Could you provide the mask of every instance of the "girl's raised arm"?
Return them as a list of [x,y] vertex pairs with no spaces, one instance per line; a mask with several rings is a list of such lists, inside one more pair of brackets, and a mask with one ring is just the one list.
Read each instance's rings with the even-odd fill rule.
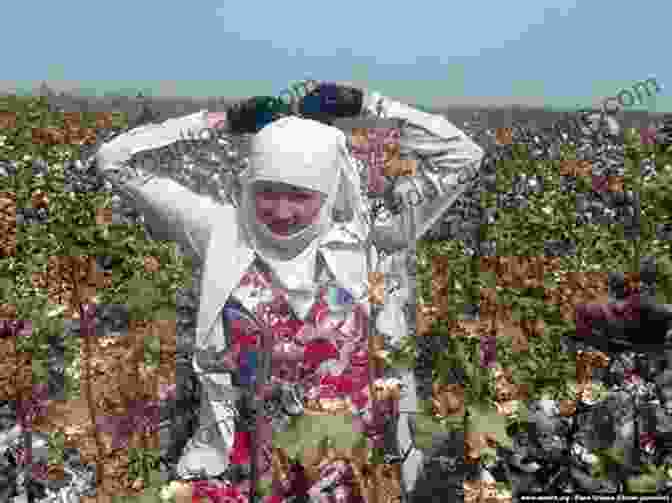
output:
[[197,194],[173,180],[143,170],[134,166],[129,166],[129,162],[135,154],[165,147],[184,139],[202,137],[209,130],[212,138],[216,138],[214,133],[226,127],[226,114],[203,111],[197,113],[133,129],[103,145],[96,154],[98,169],[144,217],[146,224],[157,239],[175,241],[197,261],[203,263],[214,219],[221,218],[221,211],[226,208],[208,197]]

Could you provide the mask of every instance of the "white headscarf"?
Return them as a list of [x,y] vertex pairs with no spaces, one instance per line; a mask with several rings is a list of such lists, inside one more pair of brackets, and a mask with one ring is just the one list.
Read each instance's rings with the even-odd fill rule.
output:
[[[293,290],[313,290],[317,251],[321,243],[333,228],[335,208],[343,213],[349,222],[347,227],[363,240],[367,234],[365,212],[357,168],[347,149],[345,134],[338,129],[313,120],[294,117],[286,117],[270,124],[257,133],[251,140],[248,169],[241,176],[241,204],[239,210],[239,222],[251,245],[264,262],[268,264],[286,289]],[[290,236],[284,237],[273,234],[268,227],[257,219],[253,183],[260,180],[284,183],[321,192],[326,196],[318,216],[312,224]]]

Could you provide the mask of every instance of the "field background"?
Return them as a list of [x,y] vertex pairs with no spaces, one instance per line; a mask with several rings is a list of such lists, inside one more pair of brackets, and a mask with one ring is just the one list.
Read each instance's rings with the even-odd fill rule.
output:
[[[493,277],[499,289],[521,290],[505,302],[498,300],[499,290],[494,299],[486,297],[486,281],[474,266],[478,262],[473,260],[462,249],[460,233],[443,233],[440,222],[432,233],[447,236],[442,240],[434,241],[426,240],[418,244],[419,282],[418,301],[426,307],[438,304],[440,300],[447,298],[452,306],[464,305],[468,300],[467,290],[479,297],[483,320],[493,315],[491,309],[501,307],[506,317],[512,317],[512,302],[519,311],[514,313],[517,318],[538,319],[541,315],[527,309],[534,304],[538,307],[538,299],[534,299],[534,292],[520,289],[515,283],[521,279],[516,272]],[[151,275],[133,272],[133,268],[141,269],[144,260],[148,258],[141,255],[147,250],[155,250],[150,255],[161,254],[161,268],[169,269],[162,280],[162,288],[167,288],[172,283],[171,274],[175,273],[173,259],[168,259],[172,245],[158,242],[146,244],[140,233],[135,235],[135,255],[129,255],[127,264],[121,270],[118,263],[113,266],[99,264],[102,269],[115,274],[115,280],[128,279],[133,275],[134,287],[143,286],[141,292],[135,291],[133,299],[123,294],[123,288],[115,294],[99,290],[101,298],[117,300],[101,301],[100,313],[96,312],[96,328],[99,335],[131,335],[135,337],[123,337],[122,345],[131,346],[143,338],[142,331],[149,329],[129,322],[133,313],[144,313],[147,307],[160,300],[147,282]],[[607,288],[607,273],[616,270],[627,272],[634,270],[632,257],[628,255],[630,248],[616,250],[611,243],[608,230],[599,224],[592,226],[599,231],[605,245],[604,251],[588,243],[578,243],[589,248],[591,253],[586,255],[587,261],[580,264],[571,257],[562,257],[560,286],[556,283],[554,291],[563,293],[547,304],[563,310],[567,320],[573,320],[571,309],[579,302],[604,302],[608,301]],[[149,122],[160,121],[195,112],[204,108],[211,110],[223,110],[226,104],[225,100],[156,99],[137,97],[114,97],[91,99],[63,95],[55,96],[47,95],[51,109],[69,112],[121,112],[127,115],[129,125],[121,129]],[[161,370],[153,374],[163,382],[170,377],[179,383],[182,378],[180,369],[175,370],[176,355],[189,355],[192,348],[199,294],[201,270],[196,267],[186,273],[191,281],[190,287],[179,288],[176,295],[177,308],[174,315],[169,310],[155,311],[149,309],[154,321],[165,322],[164,327],[159,327],[162,352],[165,344],[170,347],[171,336],[177,347],[170,352],[161,355]],[[516,151],[516,145],[502,146],[492,142],[493,130],[499,127],[509,127],[515,123],[532,121],[531,127],[547,128],[556,121],[562,118],[562,114],[538,109],[512,109],[497,111],[461,107],[442,112],[459,127],[464,128],[488,153],[505,158]],[[503,445],[510,445],[510,440],[505,433],[507,418],[497,412],[494,407],[492,390],[488,391],[488,387],[492,385],[492,376],[481,373],[478,359],[467,357],[459,364],[453,363],[454,367],[464,364],[464,368],[470,368],[470,388],[476,389],[476,382],[481,391],[472,393],[472,389],[466,389],[471,395],[468,401],[468,406],[474,421],[473,427],[476,431],[494,434]],[[508,358],[506,365],[514,370],[514,376],[529,378],[533,377],[529,372],[518,375],[518,366],[527,368],[526,358],[542,370],[558,360],[559,353],[549,354],[551,337],[530,338],[530,358],[525,357],[527,353],[511,356],[510,348],[512,339],[516,339],[521,332],[520,327],[513,326],[510,334],[504,333],[502,348],[498,345],[498,353]],[[81,408],[69,407],[67,397],[65,402],[57,400],[60,404],[52,410],[53,414],[42,425],[42,431],[67,431],[68,426],[75,425],[83,428],[78,441],[83,441],[88,436],[87,448],[81,450],[90,460],[95,459],[96,451],[100,452],[100,444],[96,447],[84,427],[88,421],[86,400],[80,397]],[[432,354],[445,353],[455,354],[450,344],[464,337],[449,337],[454,334],[470,335],[470,347],[474,348],[474,333],[466,334],[454,312],[434,324],[431,335],[417,338],[434,347]],[[62,305],[63,300],[52,300],[51,295],[37,289],[23,291],[31,271],[48,270],[44,255],[32,263],[24,256],[18,258],[26,263],[21,281],[23,298],[17,299],[20,317],[27,318],[39,299]],[[353,436],[341,423],[327,420],[322,428],[303,433],[300,439],[289,434],[283,441],[289,446],[293,444],[296,450],[315,444],[327,431],[345,444],[352,442]],[[459,417],[453,417],[451,421],[439,421],[428,416],[419,416],[418,421],[418,446],[428,448],[431,444],[431,434],[445,430],[450,423],[459,427]],[[95,174],[83,172],[69,163],[65,164],[66,181],[89,187],[80,190],[95,193],[104,190]],[[23,213],[20,227],[22,240],[21,246],[36,253],[40,250],[31,248],[31,240],[45,239],[39,231],[40,227],[26,225],[30,219],[24,211],[30,204],[30,199],[24,200],[18,205],[17,213]],[[533,222],[540,230],[549,220],[539,214],[541,206],[549,203],[550,192],[538,196],[528,194],[530,205],[528,209],[518,214],[526,221]],[[42,341],[40,347],[49,346],[41,337],[46,334],[62,337],[67,330],[76,330],[72,335],[82,335],[81,326],[72,327],[64,320],[63,327],[59,327],[48,321],[49,325],[41,322],[34,323],[33,331]],[[530,168],[533,163],[528,163],[526,159],[519,159],[520,163],[504,162],[497,165],[497,191],[503,193],[512,190],[511,180],[503,179],[505,168],[517,171]],[[114,492],[129,485],[121,480],[127,468],[106,461],[105,476],[112,482],[104,489]],[[96,354],[96,362],[103,367],[106,360],[117,363],[121,360],[119,350],[113,345],[105,349],[101,347]],[[80,240],[83,235],[96,236],[101,227],[90,221],[88,229],[84,223],[69,228],[65,231]],[[122,222],[129,224],[140,223],[139,215],[126,205],[113,205],[113,214],[123,214]],[[482,221],[482,215],[478,214],[457,213],[458,222],[470,225],[472,229]],[[656,118],[645,113],[626,113],[634,126],[641,126]],[[669,265],[669,243],[662,241],[644,251],[654,251],[660,255],[667,255]],[[450,274],[439,274],[432,270],[440,265],[437,259],[450,257]],[[425,379],[425,386],[446,377],[445,367]],[[2,190],[12,192],[18,187],[23,197],[30,196],[32,189],[15,185],[7,185]],[[44,164],[28,155],[25,166],[32,164],[34,170],[46,170]],[[436,295],[444,287],[443,279],[453,281],[451,293]],[[67,198],[55,191],[50,198],[51,204],[57,201],[62,205]],[[465,200],[475,198],[473,193],[465,196],[459,205],[462,209],[470,207]],[[669,291],[659,289],[658,293],[664,301],[670,302]],[[9,261],[0,262],[3,274],[11,272]],[[110,386],[113,382],[111,367],[104,372],[109,374],[104,385]],[[57,255],[76,254],[63,245]],[[84,206],[89,205],[87,212],[92,213],[92,202],[82,198]],[[164,374],[163,364],[172,365],[172,371]],[[433,370],[427,360],[421,363],[425,370]],[[531,243],[521,238],[518,245],[528,247]],[[17,159],[22,159],[24,151],[12,153]],[[567,371],[567,363],[571,367],[575,362],[564,362],[565,367],[557,370]],[[130,227],[123,230],[120,225],[119,236],[124,236]],[[47,240],[51,246],[57,241],[53,235]],[[594,250],[606,253],[605,257],[593,254]],[[504,232],[496,225],[490,225],[496,232]],[[550,171],[542,174],[550,178],[555,174]],[[21,179],[29,185],[37,182],[32,180]],[[577,382],[569,376],[566,382],[570,384]],[[113,368],[123,374],[129,369]],[[425,404],[431,398],[424,393]],[[137,483],[130,492],[137,493]],[[82,380],[83,389],[90,385]],[[61,314],[60,318],[66,318],[70,315]],[[595,193],[591,195],[594,199],[598,199]],[[551,392],[556,389],[547,386]],[[504,255],[505,260],[512,257]],[[142,298],[145,293],[149,299]],[[37,322],[37,311],[34,316]]]
[[[143,103],[148,104],[157,120],[165,120],[196,112],[205,108],[211,111],[224,111],[233,100],[225,97],[196,98],[188,97],[160,97],[144,96],[140,93],[133,95],[112,94],[92,97],[51,91],[48,86],[44,85],[39,89],[39,95],[48,97],[51,104],[67,111],[119,111],[127,114],[131,124],[141,116]],[[475,114],[480,115],[483,125],[489,128],[510,127],[512,123],[529,122],[541,128],[548,127],[563,117],[566,113],[570,115],[577,110],[552,111],[542,108],[523,106],[517,106],[497,108],[474,105],[423,109],[446,116],[457,126],[472,122]],[[623,127],[635,127],[658,119],[666,114],[644,111],[634,111],[624,110],[616,116]]]

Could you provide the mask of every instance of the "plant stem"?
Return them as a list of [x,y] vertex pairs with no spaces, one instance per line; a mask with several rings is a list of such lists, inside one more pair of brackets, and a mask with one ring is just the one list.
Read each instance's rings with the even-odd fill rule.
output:
[[639,236],[633,236],[633,245],[634,249],[633,260],[633,272],[639,272],[641,267],[640,265],[641,243],[641,206],[640,195],[642,184],[642,172],[640,162],[640,156],[639,151],[635,150],[633,153],[633,162],[637,172],[634,195],[634,203],[633,228],[635,223],[640,229]]
[[86,360],[85,364],[86,386],[86,392],[90,418],[92,424],[94,428],[96,446],[98,457],[96,465],[97,479],[97,486],[101,488],[103,480],[103,472],[104,468],[102,442],[96,422],[95,405],[93,398],[91,378],[91,363],[92,359],[91,338],[95,335],[89,332],[89,327],[83,325],[90,325],[88,318],[90,314],[85,310],[79,290],[78,285],[78,261],[73,257],[69,257],[69,261],[71,265],[71,274],[73,286],[74,301],[78,306],[80,314],[80,335],[84,337],[85,341]]
[[[377,417],[377,404],[376,395],[374,390],[375,370],[373,363],[374,337],[376,333],[376,328],[375,321],[378,314],[378,306],[369,299],[370,305],[370,317],[368,321],[368,371],[369,379],[368,386],[372,415],[375,421]],[[367,239],[367,271],[371,272],[372,231]],[[377,485],[373,484],[373,497],[377,502],[378,496]],[[373,228],[373,222],[370,227]]]

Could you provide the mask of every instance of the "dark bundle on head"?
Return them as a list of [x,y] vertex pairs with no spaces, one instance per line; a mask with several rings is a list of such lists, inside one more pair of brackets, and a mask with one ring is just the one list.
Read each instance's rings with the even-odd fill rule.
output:
[[363,102],[363,92],[358,89],[337,84],[323,83],[307,94],[301,101],[299,107],[299,112],[303,117],[321,122],[327,124],[332,124],[334,119],[341,118],[356,117],[361,113]]
[[277,98],[269,96],[256,96],[230,106],[227,111],[227,120],[229,124],[229,130],[234,134],[253,134],[258,132],[265,126],[275,120],[289,113],[289,107]]
[[[298,108],[298,113],[303,117],[331,125],[338,118],[356,117],[360,114],[363,103],[363,92],[355,88],[336,84],[322,83],[301,99]],[[289,105],[278,98],[270,96],[256,96],[230,106],[227,111],[227,119],[230,131],[234,134],[252,134],[256,133],[272,122],[280,118],[294,113]]]

